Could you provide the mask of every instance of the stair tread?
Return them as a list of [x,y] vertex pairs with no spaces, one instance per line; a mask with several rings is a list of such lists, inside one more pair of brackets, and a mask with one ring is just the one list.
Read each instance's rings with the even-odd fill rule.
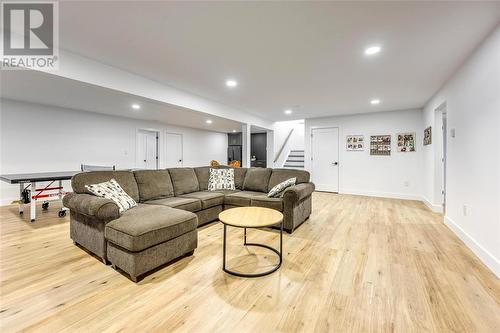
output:
[[284,163],[283,167],[285,168],[304,169],[305,159],[305,154],[304,150],[290,150],[288,155]]

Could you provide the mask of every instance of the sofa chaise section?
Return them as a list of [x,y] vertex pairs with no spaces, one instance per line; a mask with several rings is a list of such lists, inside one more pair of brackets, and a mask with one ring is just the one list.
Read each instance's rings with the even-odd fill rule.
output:
[[155,205],[139,204],[136,208],[126,211],[121,217],[106,224],[105,231],[105,236],[108,242],[107,257],[114,267],[118,267],[129,274],[133,281],[137,281],[138,276],[186,254],[191,255],[197,245],[197,216],[190,212],[165,206]]
[[[164,170],[157,170],[153,172],[144,170],[135,172],[127,171],[106,171],[86,172],[75,175],[72,179],[72,185],[74,192],[65,196],[63,200],[64,205],[70,209],[70,235],[73,241],[100,257],[104,263],[111,262],[113,266],[121,269],[129,274],[132,280],[136,281],[139,276],[174,259],[193,252],[197,245],[197,232],[198,220],[197,215],[189,211],[162,205],[146,204],[145,202],[162,200],[175,199],[169,173]],[[85,185],[108,181],[114,178],[126,192],[139,203],[137,207],[132,208],[120,214],[118,207],[113,201],[88,194]],[[194,200],[198,207],[202,206],[200,200]]]

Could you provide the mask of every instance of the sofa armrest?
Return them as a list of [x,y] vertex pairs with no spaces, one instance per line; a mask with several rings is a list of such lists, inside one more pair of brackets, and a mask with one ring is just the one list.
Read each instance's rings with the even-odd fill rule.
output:
[[92,217],[105,222],[111,221],[120,217],[119,208],[117,204],[112,200],[103,198],[88,194],[68,193],[63,199],[63,205],[73,211],[77,213]]
[[299,202],[306,198],[310,196],[315,189],[315,185],[313,183],[309,182],[310,183],[302,183],[292,186],[285,190],[283,197],[284,200],[287,201],[295,203]]

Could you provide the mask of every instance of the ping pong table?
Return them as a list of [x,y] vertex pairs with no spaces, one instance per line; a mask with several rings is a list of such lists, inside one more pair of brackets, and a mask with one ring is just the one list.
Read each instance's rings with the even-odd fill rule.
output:
[[[11,184],[19,184],[19,214],[23,214],[25,204],[30,204],[30,219],[33,223],[36,219],[36,201],[40,199],[44,200],[42,207],[46,211],[49,206],[49,199],[61,199],[66,193],[63,188],[62,181],[71,179],[73,175],[74,175],[82,171],[65,171],[63,172],[29,173],[27,174],[9,174],[0,176],[0,180],[4,181]],[[65,217],[67,208],[62,207],[58,214],[60,217]],[[41,182],[47,182],[47,185],[37,188],[37,183]],[[57,186],[53,185],[57,181]]]

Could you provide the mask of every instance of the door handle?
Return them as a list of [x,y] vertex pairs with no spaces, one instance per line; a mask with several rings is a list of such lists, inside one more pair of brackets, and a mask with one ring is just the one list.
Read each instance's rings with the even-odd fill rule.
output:
[[182,162],[182,159],[179,159],[178,162]]
[[147,162],[146,158],[145,160],[144,158],[144,162]]
[[338,162],[332,162],[332,165],[337,166],[338,164]]

